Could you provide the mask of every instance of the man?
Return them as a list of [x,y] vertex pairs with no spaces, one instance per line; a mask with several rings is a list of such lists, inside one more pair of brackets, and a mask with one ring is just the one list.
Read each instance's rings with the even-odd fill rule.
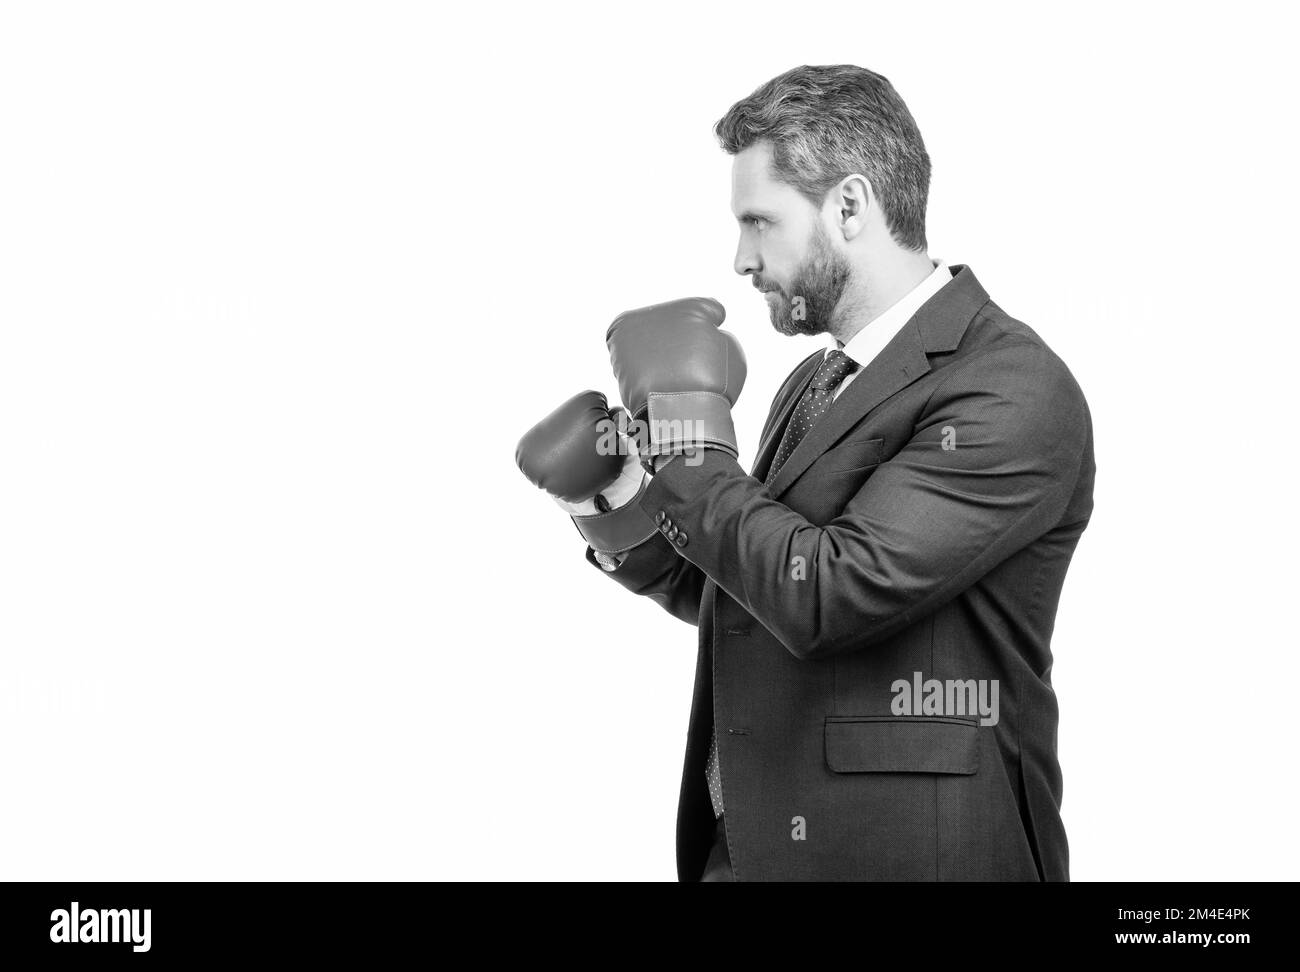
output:
[[751,474],[739,467],[729,410],[744,382],[744,358],[715,301],[674,301],[622,315],[607,333],[611,359],[643,455],[624,458],[592,445],[612,414],[594,391],[569,401],[520,442],[520,468],[561,501],[588,542],[587,558],[619,583],[698,627],[699,653],[677,824],[677,866],[680,880],[1069,880],[1049,639],[1068,563],[1091,514],[1094,467],[1090,416],[1084,397],[1067,368],[1034,331],[994,304],[969,267],[930,260],[924,222],[931,164],[911,114],[885,78],[855,66],[801,67],[769,81],[729,110],[715,130],[733,161],[732,207],[741,229],[734,267],[765,295],[773,326],[783,333],[828,334],[832,344],[799,363],[775,395]]

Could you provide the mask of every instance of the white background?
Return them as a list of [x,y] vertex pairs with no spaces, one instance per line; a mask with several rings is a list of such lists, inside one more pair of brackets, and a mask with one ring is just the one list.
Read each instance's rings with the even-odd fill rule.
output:
[[777,384],[820,341],[776,335],[756,292],[731,270],[736,228],[728,209],[730,162],[713,141],[712,122],[759,83],[799,63],[857,62],[889,77],[914,112],[933,160],[930,255],[970,265],[998,304],[1039,331],[1069,364],[1091,402],[1096,434],[1096,509],[1067,579],[1054,638],[1066,820],[1074,879],[1297,879],[1296,572],[1295,26],[1281,3],[1080,5],[936,3],[226,4],[12,4],[0,18],[0,879],[674,879],[674,826],[697,633],[594,571],[573,526],[513,465],[515,440],[558,402],[588,386],[614,394],[602,334],[619,310],[683,295],[718,296],[750,359],[750,379],[736,412],[746,464]]

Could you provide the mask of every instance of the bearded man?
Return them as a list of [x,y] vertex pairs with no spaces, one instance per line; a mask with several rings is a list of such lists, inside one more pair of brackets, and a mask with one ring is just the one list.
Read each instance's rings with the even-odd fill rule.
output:
[[627,312],[616,318],[606,338],[624,407],[647,431],[625,457],[593,446],[613,413],[600,393],[585,391],[542,420],[519,444],[518,465],[574,517],[593,567],[698,629],[698,660],[677,819],[677,872],[680,880],[1069,880],[1050,640],[1067,566],[1091,515],[1094,466],[1090,413],[1078,383],[1037,333],[993,302],[969,266],[931,259],[924,228],[931,164],[916,123],[888,79],[858,66],[802,66],[771,80],[729,109],[714,131],[733,160],[731,206],[740,228],[734,268],[764,294],[773,326],[783,334],[827,334],[828,345],[797,364],[774,397],[751,471],[741,468],[730,411],[745,381],[745,359],[717,301],[689,297]]

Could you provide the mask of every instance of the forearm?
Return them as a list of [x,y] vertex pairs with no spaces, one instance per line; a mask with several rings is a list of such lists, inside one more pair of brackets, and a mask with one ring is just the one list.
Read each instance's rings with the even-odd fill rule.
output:
[[[867,618],[897,613],[883,602],[889,592],[883,576],[869,561],[853,566],[838,558],[834,536],[781,503],[767,497],[761,482],[746,474],[732,457],[716,451],[693,467],[677,461],[658,473],[642,499],[642,507],[649,516],[662,511],[690,537],[688,543],[673,552],[712,579],[799,658],[828,652],[850,629],[861,638],[869,636]],[[851,568],[858,572],[862,596],[850,614],[834,609],[835,591],[847,591],[843,574]]]
[[840,516],[820,527],[766,494],[763,486],[726,455],[714,453],[696,468],[673,462],[655,478],[640,502],[649,515],[663,509],[692,540],[678,550],[764,625],[799,659],[813,659],[869,647],[907,626],[971,585],[1029,537],[1048,529],[1068,499],[1061,485],[1046,475],[1015,495],[981,496],[954,493],[940,483],[919,479],[903,466],[880,469]]
[[692,625],[697,623],[703,586],[707,578],[699,567],[677,555],[673,546],[659,533],[640,545],[615,556],[620,562],[615,570],[607,570],[599,563],[591,547],[587,548],[586,557],[589,562],[603,570],[608,576],[633,593],[650,598],[674,616]]

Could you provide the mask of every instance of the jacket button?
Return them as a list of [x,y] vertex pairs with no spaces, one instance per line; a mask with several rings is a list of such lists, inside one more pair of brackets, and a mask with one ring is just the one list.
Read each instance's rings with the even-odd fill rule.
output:
[[662,524],[666,518],[666,513],[662,509],[656,513],[655,520],[656,524]]
[[673,526],[667,531],[666,536],[671,540],[675,540],[679,534],[679,529],[675,526]]
[[685,532],[678,532],[676,536],[673,539],[678,547],[683,547],[687,545],[688,537]]

